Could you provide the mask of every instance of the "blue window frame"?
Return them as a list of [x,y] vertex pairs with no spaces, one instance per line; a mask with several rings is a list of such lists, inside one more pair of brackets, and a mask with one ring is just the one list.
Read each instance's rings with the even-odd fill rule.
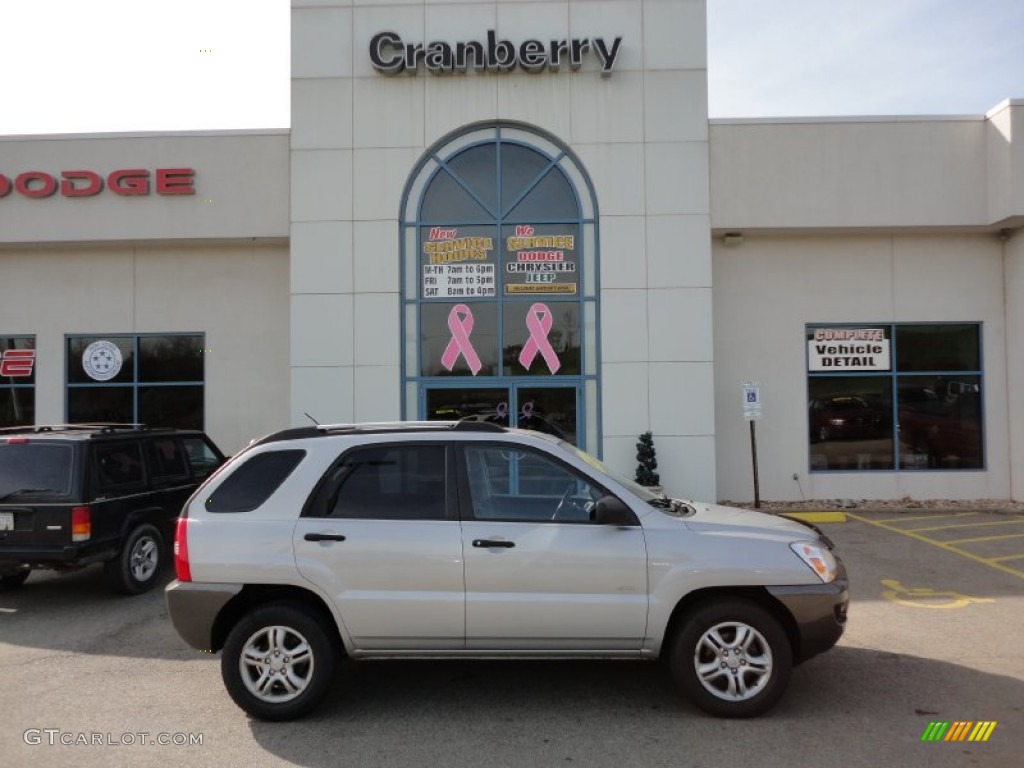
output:
[[808,420],[810,471],[978,470],[985,469],[985,447],[983,397],[982,323],[943,323],[807,324]]
[[143,424],[155,427],[204,428],[205,336],[200,333],[175,333],[171,334],[134,334],[70,335],[66,337],[66,411],[68,421],[74,423],[120,423]]
[[567,148],[545,133],[524,125],[504,122],[471,127],[444,138],[427,151],[411,174],[403,196],[400,223],[402,290],[402,418],[476,418],[555,433],[597,454],[600,450],[598,211],[592,185],[581,164]]

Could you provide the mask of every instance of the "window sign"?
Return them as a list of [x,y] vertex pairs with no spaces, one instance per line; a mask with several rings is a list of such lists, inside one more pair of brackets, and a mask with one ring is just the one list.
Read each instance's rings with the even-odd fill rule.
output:
[[545,294],[576,295],[578,291],[578,269],[576,253],[577,231],[579,227],[568,225],[537,225],[521,224],[503,227],[503,248],[504,291],[506,295]]
[[35,423],[35,363],[36,359],[35,338],[31,336],[0,336],[0,427],[29,425]]
[[496,296],[496,275],[493,233],[494,227],[435,227],[421,227],[421,239],[422,298],[442,300]]
[[808,342],[808,371],[813,372],[876,371],[887,371],[891,369],[888,329],[880,328],[815,328]]

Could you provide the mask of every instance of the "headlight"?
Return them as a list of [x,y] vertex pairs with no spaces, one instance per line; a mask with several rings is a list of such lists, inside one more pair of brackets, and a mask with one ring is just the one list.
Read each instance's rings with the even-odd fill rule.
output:
[[837,562],[831,551],[821,544],[812,542],[799,541],[790,543],[791,550],[825,583],[829,583],[835,580],[837,573]]

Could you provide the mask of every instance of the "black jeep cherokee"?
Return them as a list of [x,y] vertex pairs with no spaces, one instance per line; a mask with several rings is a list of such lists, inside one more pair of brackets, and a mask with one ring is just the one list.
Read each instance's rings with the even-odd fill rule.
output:
[[225,460],[223,454],[205,434],[196,430],[151,429],[138,425],[62,425],[0,429],[0,590],[21,586],[33,568],[71,569],[102,561],[107,582],[116,591],[134,595],[152,589],[168,552],[165,542],[172,541],[174,522],[189,494]]

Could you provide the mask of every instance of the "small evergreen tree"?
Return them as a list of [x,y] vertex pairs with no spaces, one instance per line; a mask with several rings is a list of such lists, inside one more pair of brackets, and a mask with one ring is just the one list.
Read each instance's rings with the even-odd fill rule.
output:
[[636,457],[638,464],[635,477],[636,482],[645,486],[656,486],[660,484],[659,474],[655,471],[658,467],[653,442],[653,436],[651,430],[639,435],[639,441],[636,445],[637,451]]

